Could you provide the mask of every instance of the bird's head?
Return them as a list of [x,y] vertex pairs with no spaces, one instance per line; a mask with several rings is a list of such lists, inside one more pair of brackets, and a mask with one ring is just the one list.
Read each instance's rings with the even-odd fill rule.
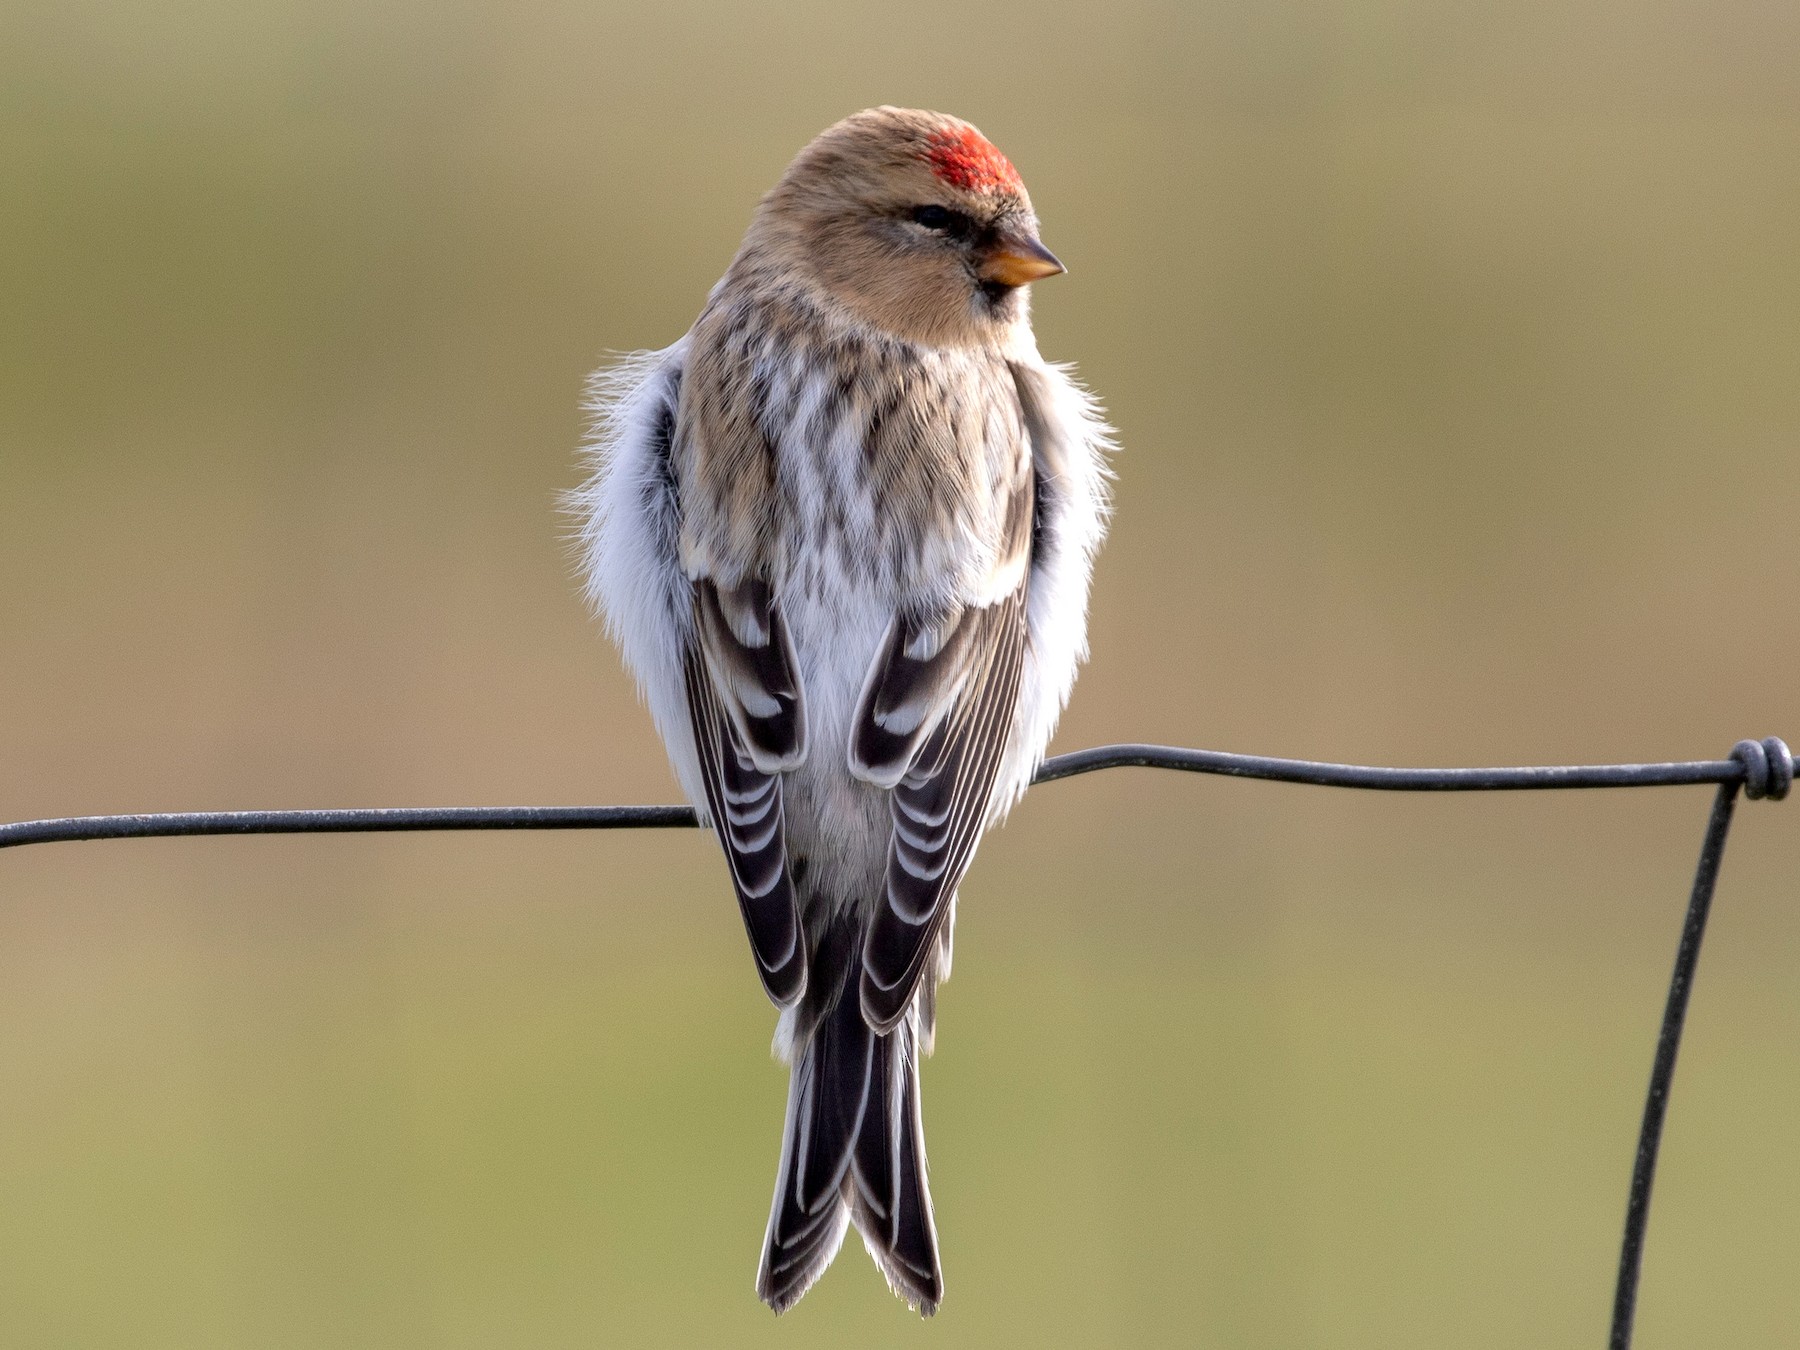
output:
[[745,248],[789,274],[798,273],[865,322],[903,338],[948,345],[995,341],[1026,317],[1025,285],[1066,270],[1041,242],[1029,197],[1012,163],[973,126],[952,116],[883,106],[855,114],[824,131],[801,151],[760,207]]

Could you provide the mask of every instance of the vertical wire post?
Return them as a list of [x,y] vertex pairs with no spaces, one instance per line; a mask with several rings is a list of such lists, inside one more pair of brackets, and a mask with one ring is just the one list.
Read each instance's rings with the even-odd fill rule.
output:
[[1636,1301],[1649,1208],[1660,1141],[1692,984],[1740,783],[1720,783],[1713,803],[1676,956],[1650,1079],[1631,1180],[1614,1302],[1609,1350],[1630,1350]]

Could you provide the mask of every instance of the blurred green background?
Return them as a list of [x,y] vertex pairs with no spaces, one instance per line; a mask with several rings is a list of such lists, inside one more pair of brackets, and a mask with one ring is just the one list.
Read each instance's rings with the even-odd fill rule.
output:
[[[25,2],[0,12],[0,818],[176,808],[670,801],[674,790],[647,718],[576,598],[555,495],[575,482],[581,380],[606,352],[673,341],[731,256],[755,199],[815,130],[877,101],[940,107],[976,120],[1019,164],[1070,276],[1037,288],[1042,349],[1079,363],[1123,432],[1116,524],[1095,584],[1094,654],[1057,745],[1141,739],[1392,764],[1718,757],[1741,735],[1799,737],[1800,13],[1789,0],[1039,5],[388,4]],[[1640,1098],[1707,791],[1420,800],[1118,772],[1039,790],[988,843],[968,883],[925,1103],[950,1297],[923,1328],[887,1292],[855,1243],[799,1309],[777,1323],[751,1294],[786,1086],[718,856],[698,833],[179,841],[48,847],[0,855],[0,1345],[24,1347],[976,1346],[1499,1347],[1601,1345]],[[1681,1062],[1645,1272],[1639,1346],[1791,1346],[1800,1334],[1800,820],[1792,806],[1742,808]]]

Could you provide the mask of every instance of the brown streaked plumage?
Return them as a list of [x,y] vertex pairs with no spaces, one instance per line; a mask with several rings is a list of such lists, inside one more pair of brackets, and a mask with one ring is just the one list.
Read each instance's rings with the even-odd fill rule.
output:
[[824,1271],[852,1221],[893,1288],[923,1313],[936,1310],[943,1288],[924,1154],[917,1067],[934,1037],[936,984],[948,974],[955,898],[979,838],[1030,782],[1084,651],[1088,570],[1104,529],[1106,429],[1070,377],[1037,356],[1023,286],[1063,269],[1039,240],[1032,205],[1012,164],[969,124],[937,113],[881,107],[847,118],[807,145],[758,208],[737,256],[689,334],[667,351],[636,359],[601,392],[597,476],[576,500],[586,517],[588,583],[648,697],[685,790],[712,822],[724,850],[761,980],[781,1011],[776,1048],[793,1066],[785,1141],[757,1289],[780,1312]]

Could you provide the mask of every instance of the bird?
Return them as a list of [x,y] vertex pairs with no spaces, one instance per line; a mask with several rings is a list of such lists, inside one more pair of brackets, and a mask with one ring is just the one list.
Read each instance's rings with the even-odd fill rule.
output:
[[919,1066],[934,1044],[938,984],[949,975],[957,893],[983,831],[1003,818],[1032,780],[1085,657],[1091,568],[1109,523],[1113,430],[1070,368],[1041,358],[1029,321],[1029,285],[1067,270],[1046,245],[1018,170],[974,125],[944,113],[884,106],[852,114],[807,143],[756,207],[738,251],[687,333],[667,348],[620,357],[589,382],[585,483],[570,494],[582,584],[647,702],[680,786],[722,846],[761,985],[779,1011],[773,1049],[791,1067],[783,1140],[755,1290],[777,1314],[794,1305],[830,1265],[852,1223],[892,1290],[923,1316],[938,1310],[944,1285],[923,1137]]

